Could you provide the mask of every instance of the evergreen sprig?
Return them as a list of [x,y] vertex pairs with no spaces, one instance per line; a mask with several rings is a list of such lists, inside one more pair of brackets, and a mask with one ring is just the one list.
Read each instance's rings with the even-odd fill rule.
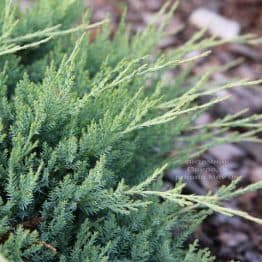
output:
[[[188,89],[188,70],[183,70],[174,80],[167,83],[163,77],[166,70],[186,63],[190,65],[197,59],[211,53],[205,49],[224,43],[214,38],[203,39],[204,31],[197,33],[184,45],[167,54],[153,53],[158,42],[164,35],[164,28],[176,7],[166,4],[160,12],[160,16],[167,14],[161,25],[151,24],[148,28],[132,37],[123,19],[116,33],[111,37],[108,23],[102,21],[91,25],[84,13],[82,25],[77,25],[83,9],[81,1],[73,0],[39,0],[24,14],[10,0],[0,1],[0,220],[0,261],[144,261],[215,261],[209,251],[200,249],[195,242],[187,249],[182,245],[207,215],[214,211],[231,216],[235,214],[261,224],[261,219],[255,218],[244,212],[223,207],[222,202],[246,192],[262,188],[262,183],[257,183],[242,189],[236,189],[236,181],[231,184],[205,196],[187,195],[183,194],[184,183],[178,183],[174,189],[163,192],[161,175],[167,167],[181,164],[216,144],[246,140],[258,140],[256,134],[261,131],[260,114],[244,118],[239,118],[244,111],[203,126],[192,127],[192,121],[204,110],[227,97],[219,97],[200,105],[196,103],[198,98],[208,95],[215,95],[218,91],[236,86],[249,86],[261,83],[257,81],[240,80],[217,87],[205,89],[213,69],[198,80],[191,79],[192,87]],[[246,133],[231,133],[224,135],[231,127],[246,127]],[[98,27],[99,31],[95,39],[90,40],[89,30]],[[186,53],[201,49],[200,55],[187,58]],[[177,154],[173,157],[166,157],[175,144]],[[251,36],[242,36],[235,41],[253,41]]]

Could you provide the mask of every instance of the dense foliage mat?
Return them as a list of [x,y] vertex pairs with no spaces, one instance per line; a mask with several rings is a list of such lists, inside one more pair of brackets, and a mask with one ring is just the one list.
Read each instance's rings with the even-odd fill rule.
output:
[[[257,141],[256,134],[261,128],[257,121],[261,116],[254,115],[248,118],[240,119],[241,112],[204,126],[193,127],[193,122],[202,111],[225,98],[215,98],[204,104],[196,104],[197,99],[204,95],[213,95],[220,90],[237,86],[250,86],[259,82],[238,81],[219,87],[209,87],[207,83],[212,70],[199,79],[188,78],[189,67],[197,58],[208,55],[205,49],[222,43],[214,38],[203,39],[203,32],[197,33],[184,45],[164,55],[159,53],[155,47],[164,34],[164,27],[176,7],[165,6],[160,13],[162,23],[153,24],[141,33],[131,36],[128,28],[122,20],[116,33],[112,37],[109,23],[105,21],[88,25],[89,14],[82,14],[81,0],[39,0],[24,15],[9,0],[0,2],[0,222],[0,260],[19,261],[142,261],[214,261],[208,251],[199,249],[196,242],[188,248],[183,243],[207,215],[214,211],[229,215],[238,215],[257,222],[262,221],[243,212],[223,207],[219,202],[262,186],[260,182],[243,189],[236,189],[236,182],[208,196],[183,195],[183,182],[178,183],[171,191],[162,191],[161,175],[166,168],[180,165],[214,145],[225,142],[235,142],[245,140]],[[181,65],[188,64],[175,79],[167,81],[165,71]],[[246,133],[229,132],[231,126],[245,127]],[[185,56],[192,51],[201,51],[197,56]],[[176,154],[167,158],[170,149],[175,149]],[[96,37],[90,37],[90,29],[96,30]],[[236,40],[247,41],[246,36]]]

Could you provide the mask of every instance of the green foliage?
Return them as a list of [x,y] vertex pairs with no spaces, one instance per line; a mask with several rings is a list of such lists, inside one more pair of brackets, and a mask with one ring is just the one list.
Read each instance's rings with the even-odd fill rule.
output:
[[198,262],[215,261],[215,258],[211,256],[209,251],[206,249],[198,250],[197,247],[197,242],[196,242],[191,245],[190,246],[189,250],[183,261],[184,262]]
[[[159,26],[151,25],[143,32],[132,37],[123,21],[112,39],[106,21],[88,26],[87,16],[83,14],[83,24],[75,25],[81,17],[81,1],[73,0],[40,0],[24,15],[7,0],[0,2],[0,207],[0,254],[10,261],[196,261],[214,261],[208,252],[197,248],[195,243],[188,250],[184,246],[184,242],[210,212],[214,211],[229,215],[238,215],[257,222],[262,221],[243,212],[221,207],[220,201],[262,187],[261,182],[243,189],[235,190],[235,184],[221,188],[215,195],[199,196],[183,195],[183,184],[179,183],[173,190],[162,192],[161,174],[168,165],[179,165],[213,145],[226,141],[257,140],[256,135],[262,128],[256,123],[260,116],[239,120],[239,115],[230,116],[205,126],[197,127],[192,134],[192,122],[201,111],[226,98],[217,98],[199,106],[195,102],[200,96],[213,94],[218,90],[232,87],[239,84],[248,86],[259,82],[238,81],[212,90],[205,88],[211,71],[187,89],[188,78],[187,70],[181,72],[173,82],[166,83],[163,72],[183,63],[190,63],[200,57],[208,55],[204,50],[199,56],[184,58],[188,52],[207,48],[222,43],[214,39],[201,40],[204,32],[196,33],[189,42],[168,54],[152,54],[157,42],[163,37],[164,27],[175,6],[168,12],[166,20]],[[232,126],[242,126],[250,130],[243,134],[233,133],[225,137],[220,136]],[[94,41],[89,41],[88,28],[103,27]],[[167,153],[175,146],[171,141],[180,142],[175,144],[177,156],[166,159]],[[167,12],[168,4],[161,12]]]

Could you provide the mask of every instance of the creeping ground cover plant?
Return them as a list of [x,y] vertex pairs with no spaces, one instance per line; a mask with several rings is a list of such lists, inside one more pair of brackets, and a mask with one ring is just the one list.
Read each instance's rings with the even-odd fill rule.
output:
[[[89,24],[89,17],[78,0],[37,0],[27,12],[22,14],[11,0],[1,0],[0,6],[0,261],[59,261],[63,262],[102,261],[166,261],[214,261],[208,250],[199,248],[196,242],[187,247],[184,243],[205,217],[215,211],[230,216],[237,215],[261,224],[261,219],[253,217],[242,211],[223,207],[221,202],[249,191],[262,188],[261,182],[242,188],[236,188],[237,180],[211,194],[198,196],[183,194],[184,183],[180,182],[171,190],[163,191],[161,175],[168,168],[181,165],[214,145],[226,142],[258,141],[256,134],[261,131],[260,114],[245,118],[239,118],[242,112],[193,129],[193,122],[199,114],[211,106],[227,98],[215,96],[216,92],[237,86],[249,87],[261,81],[238,80],[216,87],[207,85],[212,70],[199,78],[189,79],[187,67],[171,81],[165,81],[165,71],[183,64],[192,65],[196,59],[209,55],[207,48],[224,43],[214,38],[203,39],[203,31],[196,34],[183,45],[165,54],[156,51],[155,47],[164,34],[164,28],[177,5],[165,5],[158,15],[164,17],[161,24],[150,25],[142,32],[132,35],[123,19],[116,33],[111,37],[108,20]],[[198,98],[212,94],[213,99],[205,103],[197,103]],[[244,127],[245,133],[231,132],[231,127]],[[98,31],[95,39],[90,40],[90,28]],[[251,41],[250,36],[242,36],[235,41]],[[168,152],[175,147],[177,153],[167,158]],[[186,56],[196,50],[198,55]]]

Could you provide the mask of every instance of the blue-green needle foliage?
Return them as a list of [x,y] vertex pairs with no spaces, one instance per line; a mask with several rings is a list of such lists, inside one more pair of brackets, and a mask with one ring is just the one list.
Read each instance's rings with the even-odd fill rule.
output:
[[[187,53],[220,44],[216,39],[201,40],[203,32],[198,33],[181,47],[165,55],[159,54],[155,48],[159,40],[164,36],[163,29],[174,8],[163,7],[160,16],[166,11],[166,18],[161,25],[151,25],[142,32],[132,36],[123,21],[112,38],[107,21],[89,25],[87,15],[82,14],[81,0],[38,0],[32,8],[23,14],[8,0],[0,2],[0,255],[0,261],[59,261],[63,262],[104,261],[166,261],[214,261],[207,250],[199,250],[196,243],[188,248],[183,243],[209,213],[214,211],[229,215],[238,215],[257,222],[262,221],[243,212],[222,207],[219,201],[262,187],[260,183],[235,191],[235,183],[212,194],[201,196],[186,195],[182,193],[183,184],[179,183],[173,190],[162,192],[161,175],[167,165],[179,165],[213,145],[227,141],[256,140],[255,134],[262,128],[256,124],[259,116],[237,121],[239,115],[228,117],[203,127],[192,128],[192,122],[204,109],[225,98],[217,98],[199,106],[195,102],[199,96],[213,94],[212,89],[205,89],[210,73],[197,80],[189,81],[186,69],[172,81],[165,81],[166,71],[183,63],[190,63],[199,57],[207,55],[204,50],[198,57],[185,57]],[[235,125],[252,129],[243,134],[220,135]],[[255,82],[239,81],[215,88],[213,92],[238,85],[251,85]],[[88,34],[95,28],[97,32],[95,40]],[[168,158],[168,154],[175,147],[176,155]]]

